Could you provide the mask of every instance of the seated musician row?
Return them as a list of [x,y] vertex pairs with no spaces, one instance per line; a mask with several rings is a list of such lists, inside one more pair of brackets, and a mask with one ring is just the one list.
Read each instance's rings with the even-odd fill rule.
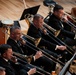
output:
[[[14,68],[13,70],[11,65],[13,65],[13,67],[17,70],[15,71],[19,71],[19,72],[18,75],[20,74],[21,75],[22,75],[22,73],[27,75],[28,72],[29,73],[29,72],[32,73],[36,72],[35,69],[31,69],[30,71],[26,72],[26,68],[23,68],[23,66],[19,64],[14,64],[11,62],[13,64],[10,65],[8,61],[8,60],[12,58],[14,61],[15,62],[17,61],[13,59],[12,54],[13,54],[12,50],[13,48],[13,51],[24,55],[27,54],[25,55],[35,54],[32,58],[32,59],[31,63],[38,66],[43,66],[45,70],[51,73],[52,70],[54,70],[55,66],[54,62],[53,62],[45,57],[42,53],[41,51],[36,51],[38,52],[31,50],[31,48],[27,50],[26,46],[26,42],[20,38],[21,36],[21,31],[19,27],[12,27],[11,30],[12,31],[11,34],[13,34],[9,36],[12,36],[13,38],[10,37],[8,40],[8,44],[9,44],[11,45],[4,44],[0,46],[0,51],[1,55],[0,60],[0,66],[4,67],[5,69],[6,67],[6,75],[15,75],[17,72],[14,71]],[[14,39],[15,37],[15,41]],[[23,69],[20,69],[21,68]],[[31,74],[28,74],[29,75]]]
[[[45,54],[47,53],[53,56],[54,54],[57,55],[53,52],[56,52],[58,54],[63,54],[63,52],[65,52],[67,48],[66,46],[60,45],[59,46],[56,42],[52,42],[55,40],[51,40],[47,35],[47,31],[44,27],[43,29],[43,23],[44,19],[43,16],[42,16],[38,14],[36,14],[33,19],[33,22],[30,27],[27,34],[35,38],[41,38],[40,42],[38,46],[39,47],[40,47],[38,50],[35,46],[34,48],[33,44],[32,47],[28,47],[31,46],[30,44],[28,44],[27,40],[24,35],[22,39],[21,35],[22,36],[21,28],[17,26],[15,26],[11,27],[10,32],[10,36],[8,40],[7,39],[7,44],[10,44],[8,45],[1,45],[0,49],[1,55],[0,62],[0,66],[4,67],[5,69],[6,67],[6,75],[16,75],[16,74],[19,70],[19,74],[22,75],[22,73],[27,75],[27,74],[30,75],[30,73],[32,74],[36,72],[36,69],[35,68],[28,70],[27,69],[25,64],[25,69],[22,65],[18,66],[16,63],[15,66],[12,66],[16,69],[16,73],[12,68],[11,70],[11,66],[8,65],[11,65],[6,62],[7,61],[12,58],[12,56],[13,52],[21,53],[19,54],[26,55],[32,55],[30,63],[32,64],[40,67],[40,66],[46,71],[50,73],[51,73],[51,71],[55,70],[56,63],[45,56],[41,50],[41,48],[43,49],[44,52],[47,52]],[[73,33],[71,37],[74,38],[75,34]],[[59,10],[63,10],[62,8],[58,8],[60,9],[56,8]],[[42,48],[43,46],[44,47],[45,45],[45,48]],[[68,35],[70,34],[68,33],[67,33]],[[12,49],[13,51],[12,53]]]
[[[46,58],[42,53],[41,51],[37,51],[37,52],[30,48],[26,47],[27,46],[27,42],[24,41],[21,37],[21,31],[20,27],[19,27],[13,26],[15,27],[11,27],[10,32],[10,36],[8,40],[7,39],[7,44],[10,44],[8,45],[4,44],[6,45],[1,45],[0,48],[1,57],[0,58],[1,62],[0,60],[0,66],[4,67],[5,69],[6,67],[6,75],[15,75],[15,72],[12,68],[11,70],[11,66],[8,62],[7,64],[7,61],[12,58],[12,54],[13,54],[12,50],[15,52],[25,55],[25,54],[28,55],[32,55],[32,54],[35,56],[32,56],[32,60],[31,63],[38,66],[42,66],[45,68],[43,69],[51,73],[52,70],[55,70],[55,63],[51,61],[51,60]],[[21,74],[22,75],[22,73],[25,74],[29,73],[29,70],[28,72],[24,71],[26,72],[22,71],[25,69],[23,67],[23,70],[18,72],[21,72],[17,75]],[[16,68],[16,71],[21,70],[19,67],[19,64],[18,66],[16,66],[18,65],[12,66]],[[34,74],[35,70],[35,69],[30,70],[32,71],[31,74],[33,72]],[[10,45],[12,46],[9,46]]]

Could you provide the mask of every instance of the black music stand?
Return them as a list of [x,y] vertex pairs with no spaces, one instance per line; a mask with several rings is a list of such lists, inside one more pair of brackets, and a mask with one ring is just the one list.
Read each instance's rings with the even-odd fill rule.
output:
[[26,18],[25,15],[30,14],[31,15],[35,15],[37,12],[40,6],[40,5],[37,6],[26,9],[25,8],[20,19],[21,20],[25,19]]

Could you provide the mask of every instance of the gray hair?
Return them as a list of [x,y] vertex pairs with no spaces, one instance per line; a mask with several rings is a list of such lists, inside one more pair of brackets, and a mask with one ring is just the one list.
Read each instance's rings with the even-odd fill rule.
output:
[[33,19],[37,19],[42,18],[43,20],[44,17],[43,16],[39,14],[35,14]]
[[21,29],[20,30],[22,29],[18,26],[12,26],[10,29],[10,33],[17,29]]

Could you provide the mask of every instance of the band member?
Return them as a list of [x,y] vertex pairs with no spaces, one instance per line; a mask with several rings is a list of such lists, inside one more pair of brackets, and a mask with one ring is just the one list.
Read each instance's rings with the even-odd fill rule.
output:
[[0,75],[6,75],[5,68],[1,67],[0,68]]
[[[28,30],[28,33],[27,34],[35,38],[41,38],[41,40],[39,44],[39,46],[43,46],[48,47],[46,48],[53,51],[58,50],[64,51],[66,48],[66,47],[61,45],[61,46],[51,43],[45,40],[43,37],[44,33],[46,36],[47,31],[42,29],[40,28],[42,28],[43,24],[44,21],[43,16],[39,15],[41,14],[36,14],[35,16],[34,14],[33,22],[30,26]],[[41,30],[42,30],[44,31],[42,32]],[[50,41],[50,40],[49,39],[49,41]]]
[[[12,47],[10,45],[7,45],[7,44],[2,44],[2,45],[0,45],[0,53],[1,53],[1,56],[0,56],[0,66],[4,67],[6,72],[6,75],[30,75],[36,73],[36,69],[35,68],[33,68],[28,71],[27,71],[27,68],[22,67],[20,64],[19,65],[15,63],[18,61],[15,59],[12,54],[14,53],[12,52]],[[0,75],[1,75],[1,72]],[[14,67],[14,66],[16,66]],[[18,66],[17,65],[18,65]],[[16,67],[16,68],[15,68]]]
[[66,16],[64,16],[64,11],[63,7],[57,4],[56,5],[53,10],[53,13],[50,17],[48,21],[48,25],[49,25],[56,29],[56,30],[60,30],[60,33],[58,37],[59,38],[65,42],[66,44],[71,45],[76,45],[75,34],[76,33],[71,32],[71,27],[66,23],[68,20]]
[[27,42],[23,41],[21,38],[21,29],[22,28],[18,27],[15,26],[11,28],[10,31],[10,36],[8,40],[7,39],[7,44],[11,45],[13,50],[13,51],[26,55],[24,54],[29,55],[34,55],[32,58],[31,64],[33,64],[39,66],[43,66],[45,70],[51,73],[52,70],[54,70],[55,66],[54,66],[52,61],[51,61],[45,57],[43,55],[41,51],[37,51],[37,52],[32,49],[27,47]]

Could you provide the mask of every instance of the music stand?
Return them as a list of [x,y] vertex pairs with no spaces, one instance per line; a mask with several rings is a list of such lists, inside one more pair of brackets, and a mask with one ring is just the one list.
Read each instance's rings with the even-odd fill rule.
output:
[[20,19],[21,20],[25,19],[25,15],[27,14],[34,15],[36,14],[40,6],[40,5],[37,6],[26,9],[25,8]]

